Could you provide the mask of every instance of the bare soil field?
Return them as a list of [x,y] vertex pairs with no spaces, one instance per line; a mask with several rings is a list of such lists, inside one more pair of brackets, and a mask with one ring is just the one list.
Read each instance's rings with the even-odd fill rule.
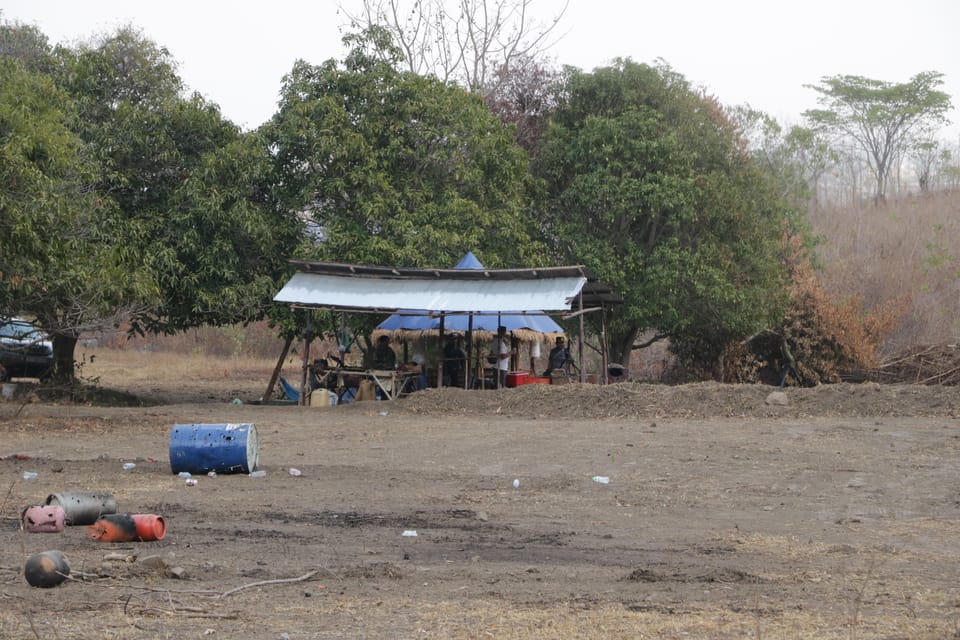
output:
[[[40,401],[22,384],[17,399],[0,404],[0,638],[289,638],[602,638],[960,639],[960,393],[955,387],[861,384],[784,390],[783,404],[771,404],[772,387],[699,384],[670,387],[647,384],[528,386],[498,391],[426,390],[401,400],[316,408],[250,403],[264,393],[272,362],[212,362],[204,358],[101,349],[82,371],[105,389],[141,399],[143,407]],[[111,492],[121,512],[161,514],[169,527],[161,542],[95,543],[81,526],[50,534],[25,533],[19,528],[20,510],[64,490]],[[200,478],[193,487],[171,472],[169,447],[172,425],[186,423],[255,423],[263,478],[230,473]],[[28,586],[21,572],[27,556],[52,548],[66,553],[72,578],[50,590]]]

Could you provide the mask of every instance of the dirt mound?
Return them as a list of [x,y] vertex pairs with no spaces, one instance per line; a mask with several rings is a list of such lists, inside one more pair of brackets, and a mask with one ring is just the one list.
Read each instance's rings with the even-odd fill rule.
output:
[[[763,385],[735,385],[705,382],[674,386],[634,383],[608,385],[580,384],[558,385],[527,385],[503,390],[471,391],[456,389],[429,389],[412,395],[397,404],[398,410],[427,415],[501,415],[513,417],[552,419],[563,418],[645,418],[668,417],[696,418],[749,416],[758,417],[790,417],[813,416],[837,417],[892,416],[960,416],[960,391],[955,387],[920,385],[881,385],[876,383],[823,385],[813,388],[788,388],[783,390]],[[784,394],[779,398],[769,396],[779,392]]]

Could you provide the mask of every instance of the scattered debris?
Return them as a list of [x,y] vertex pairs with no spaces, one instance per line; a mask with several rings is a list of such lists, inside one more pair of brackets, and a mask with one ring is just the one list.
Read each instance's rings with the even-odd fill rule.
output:
[[70,567],[63,552],[56,550],[50,550],[31,555],[27,560],[24,566],[24,577],[31,586],[42,588],[50,588],[61,584],[70,574]]
[[70,526],[91,525],[102,515],[117,513],[116,501],[113,495],[109,493],[81,492],[72,492],[68,493],[58,493],[49,495],[46,500],[46,505],[59,505],[65,510],[65,524]]
[[137,539],[137,526],[132,516],[125,514],[108,514],[101,517],[91,525],[86,528],[88,538],[95,541],[104,542],[130,542]]
[[65,524],[65,512],[63,508],[58,505],[39,505],[37,506],[29,506],[25,508],[21,515],[22,524],[25,531],[32,533],[54,533],[63,531]]
[[103,561],[108,562],[119,562],[130,563],[135,562],[137,558],[136,554],[129,554],[114,552],[104,554]]
[[901,353],[873,369],[852,373],[843,378],[853,381],[868,380],[888,384],[898,383],[909,384],[955,386],[960,385],[960,343],[948,343],[915,347],[907,352]]
[[[267,580],[251,583],[232,589],[220,594],[219,598],[223,598],[246,589],[267,585],[292,583],[305,581],[308,580],[315,575],[319,571],[315,570],[296,578],[280,579]],[[320,588],[325,588],[321,586]]]

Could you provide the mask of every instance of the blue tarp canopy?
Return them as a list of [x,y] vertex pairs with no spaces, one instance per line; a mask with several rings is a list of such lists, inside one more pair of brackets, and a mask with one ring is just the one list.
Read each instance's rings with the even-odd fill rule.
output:
[[[521,340],[530,341],[548,339],[564,333],[564,329],[545,313],[519,312],[505,310],[500,315],[487,313],[481,314],[458,313],[444,315],[444,333],[454,332],[465,333],[471,329],[477,338],[484,339],[496,334],[499,325],[503,326],[516,337]],[[441,319],[439,314],[423,310],[407,309],[397,311],[377,326],[373,335],[388,333],[417,332],[428,335],[434,335],[439,332]],[[485,269],[472,252],[468,252],[453,269]]]

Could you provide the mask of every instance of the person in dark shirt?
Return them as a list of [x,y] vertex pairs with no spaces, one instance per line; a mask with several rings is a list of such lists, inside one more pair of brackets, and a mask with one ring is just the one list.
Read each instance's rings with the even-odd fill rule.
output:
[[555,341],[555,346],[551,350],[548,357],[548,367],[542,376],[549,377],[555,369],[567,372],[568,365],[571,361],[571,355],[562,336],[558,336]]
[[796,360],[790,349],[787,341],[785,337],[781,337],[781,343],[780,347],[781,355],[781,378],[779,386],[784,388],[788,374],[792,375],[797,384],[802,384],[798,374]]
[[378,339],[373,355],[372,363],[374,369],[381,370],[394,370],[396,367],[396,355],[390,345],[390,338],[386,335],[381,335]]
[[461,376],[466,366],[466,354],[461,345],[462,341],[460,335],[456,333],[452,333],[447,336],[443,351],[444,383],[449,386],[455,386],[462,385]]

